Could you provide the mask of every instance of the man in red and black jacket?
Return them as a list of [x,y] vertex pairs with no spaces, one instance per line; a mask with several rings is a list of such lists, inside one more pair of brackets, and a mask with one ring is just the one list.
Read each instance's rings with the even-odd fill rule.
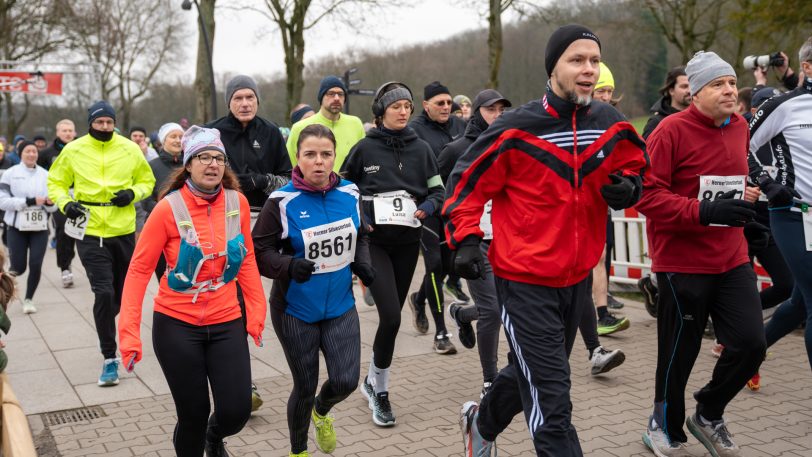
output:
[[478,227],[485,203],[492,199],[493,240],[488,255],[493,269],[501,312],[510,347],[509,365],[499,373],[479,407],[472,401],[463,406],[462,423],[467,448],[474,455],[491,455],[494,438],[523,410],[539,456],[579,456],[583,454],[571,419],[569,355],[584,307],[589,299],[588,275],[599,259],[605,243],[607,203],[615,209],[631,207],[640,197],[643,173],[648,164],[644,143],[629,123],[610,105],[590,100],[599,75],[600,42],[592,32],[580,25],[567,25],[554,32],[547,44],[545,64],[550,80],[544,96],[500,117],[477,139],[457,163],[447,185],[447,200],[443,210],[450,247],[455,250],[454,268],[463,278],[472,279],[480,275],[483,261],[478,247],[484,232]]
[[636,208],[646,216],[652,269],[657,276],[660,290],[658,302],[658,352],[653,413],[643,436],[644,443],[657,455],[684,455],[685,388],[700,347],[708,316],[712,316],[717,339],[725,348],[708,383],[695,393],[696,413],[689,416],[686,423],[692,434],[715,455],[739,456],[738,447],[732,441],[722,416],[726,406],[756,372],[764,356],[766,344],[755,274],[748,256],[747,232],[766,237],[763,226],[753,222],[755,197],[745,188],[748,171],[748,124],[737,112],[736,76],[733,68],[714,53],[700,51],[688,63],[686,69],[693,101],[688,108],[663,120],[647,139],[651,160],[651,170],[644,179],[644,194]]

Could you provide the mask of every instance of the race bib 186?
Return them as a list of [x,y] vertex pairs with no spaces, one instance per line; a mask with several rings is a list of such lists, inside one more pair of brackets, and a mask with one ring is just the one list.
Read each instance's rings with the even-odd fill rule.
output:
[[321,225],[302,230],[306,259],[315,262],[314,274],[327,273],[337,271],[347,266],[354,260],[357,232],[351,217],[335,222]]
[[45,210],[40,207],[28,207],[18,212],[19,231],[42,231],[47,230],[47,216]]
[[414,214],[417,209],[415,202],[407,192],[403,191],[394,191],[374,195],[373,206],[375,214],[375,223],[381,225],[399,225],[413,227],[419,227],[421,224]]

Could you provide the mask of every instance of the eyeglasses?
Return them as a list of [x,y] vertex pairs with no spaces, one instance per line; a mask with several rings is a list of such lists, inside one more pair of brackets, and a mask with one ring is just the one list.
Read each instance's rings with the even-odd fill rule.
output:
[[329,91],[325,93],[325,96],[330,97],[336,97],[343,98],[345,97],[345,93],[342,91]]
[[453,102],[450,100],[445,100],[441,101],[433,102],[435,105],[440,106],[451,106]]
[[206,165],[211,165],[213,161],[217,161],[216,162],[218,166],[223,166],[228,164],[228,158],[224,155],[218,155],[214,156],[209,154],[200,154],[195,156],[201,164]]

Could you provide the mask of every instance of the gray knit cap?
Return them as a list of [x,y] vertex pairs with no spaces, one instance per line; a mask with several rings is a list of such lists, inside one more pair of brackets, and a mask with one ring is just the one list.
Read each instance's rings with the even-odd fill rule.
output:
[[699,92],[705,86],[712,81],[723,76],[731,76],[736,77],[736,73],[731,65],[719,57],[716,53],[712,52],[698,51],[687,64],[685,69],[689,82],[690,91],[692,96]]
[[254,79],[245,75],[237,75],[227,82],[225,97],[226,106],[230,105],[230,102],[235,92],[241,89],[251,89],[254,93],[259,103],[260,98],[259,91],[256,83]]

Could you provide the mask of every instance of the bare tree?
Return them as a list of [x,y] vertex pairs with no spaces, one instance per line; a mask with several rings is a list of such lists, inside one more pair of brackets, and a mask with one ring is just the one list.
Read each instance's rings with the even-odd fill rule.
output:
[[667,40],[679,50],[683,62],[687,62],[696,51],[710,49],[715,43],[726,16],[726,7],[732,0],[642,0],[644,5],[651,12],[658,27],[665,36]]
[[[54,0],[0,0],[0,61],[37,61],[56,50],[63,42],[58,29],[59,21],[58,2]],[[5,121],[2,131],[9,137],[16,135],[18,128],[26,119],[30,104],[28,96],[2,91],[3,108]],[[18,97],[22,99],[22,104],[13,102]]]
[[[215,25],[214,11],[216,0],[199,0],[200,8],[200,21],[198,21],[198,44],[196,68],[196,75],[194,84],[195,92],[195,123],[202,124],[215,118],[215,114],[212,110],[211,97],[216,97],[216,94],[212,94],[212,77],[209,58],[213,58],[214,47]],[[205,32],[201,27],[205,25]]]
[[137,2],[126,0],[84,0],[69,3],[67,15],[68,25],[65,30],[69,35],[73,48],[78,54],[91,61],[101,63],[101,94],[119,108],[118,124],[125,130],[130,128],[131,112],[135,102],[147,93],[154,78],[161,71],[173,70],[174,59],[180,55],[179,40],[183,32],[181,18],[178,12],[172,10],[172,0],[142,0]]
[[277,26],[281,35],[283,48],[285,56],[286,90],[286,113],[290,111],[301,99],[302,90],[304,86],[304,62],[305,44],[304,33],[315,26],[325,18],[342,13],[350,5],[362,5],[366,7],[382,4],[379,0],[263,0],[267,9],[265,13]]

